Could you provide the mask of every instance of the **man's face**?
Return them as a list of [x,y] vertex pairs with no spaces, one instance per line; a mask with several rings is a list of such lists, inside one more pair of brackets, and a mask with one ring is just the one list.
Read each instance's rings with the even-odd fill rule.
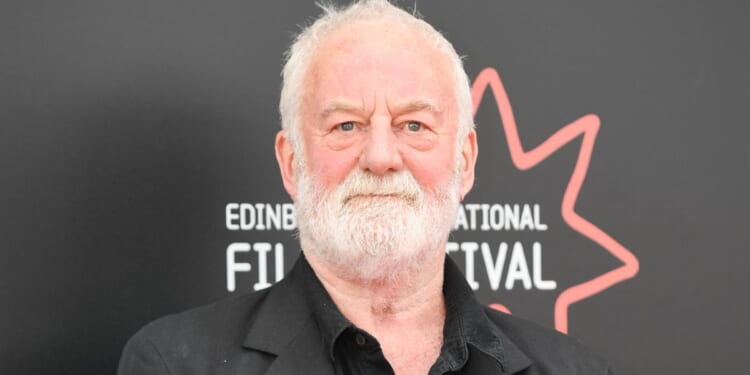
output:
[[407,169],[427,192],[453,178],[457,141],[457,112],[451,71],[446,58],[431,46],[420,33],[404,25],[389,23],[357,23],[333,32],[320,45],[307,76],[306,89],[301,110],[301,134],[308,171],[318,185],[331,189],[340,184],[355,168],[381,176]]
[[303,155],[295,157],[282,135],[276,143],[286,187],[297,203],[303,247],[340,268],[355,268],[357,273],[366,278],[384,277],[378,270],[395,270],[405,264],[418,264],[427,254],[441,252],[453,221],[458,200],[471,187],[476,153],[475,135],[472,131],[465,141],[457,139],[457,111],[452,75],[447,59],[419,33],[407,26],[391,23],[360,22],[346,26],[326,36],[317,50],[306,77],[301,113],[300,137]]

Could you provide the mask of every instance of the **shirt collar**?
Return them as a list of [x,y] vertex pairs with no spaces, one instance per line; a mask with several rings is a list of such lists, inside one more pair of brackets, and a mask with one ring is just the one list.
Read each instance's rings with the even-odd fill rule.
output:
[[444,341],[439,360],[445,361],[451,371],[462,368],[467,362],[469,355],[468,344],[472,346],[494,359],[503,366],[504,352],[496,327],[488,319],[483,306],[478,303],[473,291],[466,281],[465,277],[451,258],[446,256],[444,272],[444,283],[443,290],[446,306],[446,320],[444,326]]
[[[444,281],[443,290],[446,306],[446,318],[444,326],[444,341],[438,363],[442,361],[452,372],[464,367],[469,358],[469,350],[468,346],[472,346],[481,352],[497,361],[505,372],[529,365],[529,360],[517,346],[494,324],[488,319],[486,308],[478,302],[473,291],[466,281],[465,277],[451,258],[446,256],[444,271]],[[303,252],[299,257],[300,278],[307,303],[320,330],[324,346],[331,360],[334,361],[335,346],[338,338],[346,329],[354,326],[338,309],[305,258]]]
[[299,258],[300,268],[300,279],[303,288],[306,301],[319,328],[324,345],[331,361],[334,361],[334,349],[337,338],[348,328],[354,326],[339,310],[322,284],[313,271],[305,257],[303,251]]
[[447,360],[452,371],[462,368],[469,359],[469,345],[493,359],[501,366],[504,373],[513,373],[529,366],[531,361],[490,318],[488,314],[501,314],[485,306],[480,304],[465,277],[451,258],[446,256],[444,275],[444,293],[446,304],[446,319],[444,331],[444,345],[440,357]]

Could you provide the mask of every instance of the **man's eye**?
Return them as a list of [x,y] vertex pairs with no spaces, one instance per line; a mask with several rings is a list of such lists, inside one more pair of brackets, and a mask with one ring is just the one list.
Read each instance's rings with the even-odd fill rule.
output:
[[423,126],[421,123],[415,121],[411,121],[407,123],[406,127],[409,131],[413,132],[417,132],[421,130],[422,130]]
[[354,130],[355,126],[356,125],[352,122],[345,122],[340,124],[339,123],[339,128],[343,131],[349,131]]

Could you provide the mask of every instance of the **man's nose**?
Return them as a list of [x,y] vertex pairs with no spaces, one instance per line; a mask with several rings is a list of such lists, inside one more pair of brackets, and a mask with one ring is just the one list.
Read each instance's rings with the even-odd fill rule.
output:
[[369,127],[365,146],[359,159],[359,165],[362,169],[378,175],[384,175],[390,172],[400,171],[403,166],[403,161],[397,146],[397,138],[391,127],[389,119],[380,118],[378,119],[373,119]]

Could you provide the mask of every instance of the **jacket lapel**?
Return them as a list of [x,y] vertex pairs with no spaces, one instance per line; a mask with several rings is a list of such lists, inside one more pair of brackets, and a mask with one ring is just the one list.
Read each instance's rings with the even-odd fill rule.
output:
[[307,299],[303,294],[303,281],[300,274],[301,269],[300,259],[282,281],[270,289],[264,300],[260,303],[254,318],[250,324],[243,346],[246,348],[276,355],[276,357],[267,370],[266,375],[311,374],[335,374],[325,349],[322,338],[318,330],[317,324],[307,303]]
[[326,374],[334,375],[334,370],[326,352],[315,321],[311,316],[297,336],[293,338],[285,348],[279,352],[278,356],[268,369],[265,375],[311,374],[322,375]]

